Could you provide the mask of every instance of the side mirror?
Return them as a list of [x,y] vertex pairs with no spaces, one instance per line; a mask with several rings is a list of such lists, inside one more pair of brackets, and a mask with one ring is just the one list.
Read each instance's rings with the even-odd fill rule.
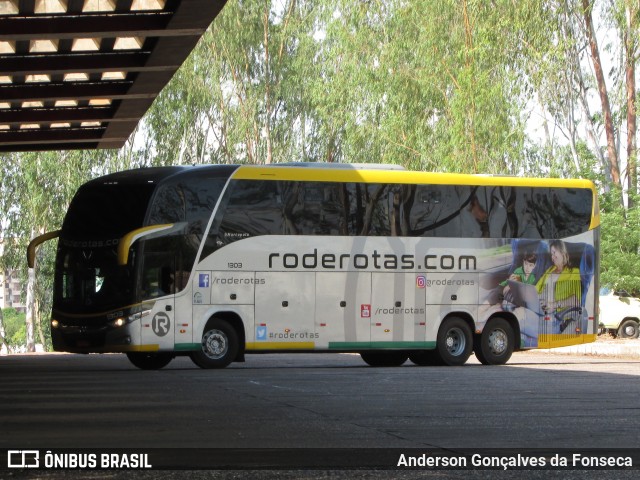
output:
[[29,268],[34,268],[35,262],[36,248],[41,244],[51,239],[59,237],[60,230],[55,230],[57,231],[48,232],[34,238],[29,244],[27,248],[27,262]]
[[117,252],[118,260],[118,265],[123,266],[127,265],[128,261],[129,250],[132,244],[139,239],[159,232],[173,228],[175,224],[162,224],[160,225],[153,225],[136,229],[126,234],[120,239]]

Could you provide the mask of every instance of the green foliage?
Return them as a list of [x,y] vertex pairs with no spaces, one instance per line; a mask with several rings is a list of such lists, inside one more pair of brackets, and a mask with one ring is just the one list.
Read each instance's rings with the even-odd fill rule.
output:
[[525,136],[521,112],[525,99],[522,75],[524,52],[522,39],[539,32],[539,22],[530,26],[541,6],[539,1],[486,3],[470,1],[384,2],[355,2],[344,0],[327,0],[319,2],[289,0],[282,2],[236,2],[227,4],[190,57],[156,101],[145,122],[156,163],[266,163],[288,161],[315,161],[397,163],[417,169],[486,173],[519,173]]
[[[0,269],[16,269],[26,287],[28,279],[26,260],[26,248],[31,239],[42,233],[59,229],[72,196],[80,185],[89,179],[113,169],[128,168],[127,161],[138,156],[126,156],[126,150],[120,156],[113,152],[93,152],[71,151],[67,152],[36,152],[9,154],[1,156],[3,167],[0,171],[0,209],[3,213],[0,235],[3,239],[3,253],[0,259]],[[34,337],[31,341],[44,344],[46,348],[50,346],[48,319],[51,311],[54,259],[57,242],[44,242],[38,250],[34,288],[34,297],[27,309],[33,308]]]
[[23,346],[26,344],[26,336],[25,313],[20,313],[14,308],[2,309],[3,324],[5,329],[5,338],[8,346],[13,348]]
[[[601,197],[601,284],[610,285],[617,289],[624,289],[631,292],[640,290],[640,207],[625,209],[620,201],[620,192],[615,189]],[[635,205],[638,205],[638,195],[634,195]]]

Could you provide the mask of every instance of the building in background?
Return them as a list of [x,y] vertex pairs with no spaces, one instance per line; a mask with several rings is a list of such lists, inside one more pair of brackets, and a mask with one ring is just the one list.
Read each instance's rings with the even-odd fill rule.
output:
[[21,295],[23,287],[23,285],[15,270],[5,270],[0,272],[0,308],[14,308],[20,312],[25,312],[26,308],[22,301]]
[[[0,309],[13,308],[20,312],[26,312],[26,307],[22,302],[23,283],[20,279],[16,270],[12,269],[0,269]],[[0,255],[4,254],[4,239],[0,238]]]

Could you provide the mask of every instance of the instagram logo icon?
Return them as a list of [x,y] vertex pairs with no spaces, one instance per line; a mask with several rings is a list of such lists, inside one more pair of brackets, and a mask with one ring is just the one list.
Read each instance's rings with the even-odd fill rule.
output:
[[416,287],[420,289],[424,289],[426,286],[426,278],[424,275],[420,275],[416,277]]

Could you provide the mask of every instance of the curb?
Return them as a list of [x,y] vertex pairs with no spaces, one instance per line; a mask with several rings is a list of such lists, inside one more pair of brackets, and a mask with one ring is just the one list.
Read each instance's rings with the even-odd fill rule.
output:
[[621,339],[610,342],[600,342],[598,341],[591,343],[548,349],[529,350],[535,352],[555,354],[583,355],[621,357],[626,357],[640,359],[640,340],[625,340]]

